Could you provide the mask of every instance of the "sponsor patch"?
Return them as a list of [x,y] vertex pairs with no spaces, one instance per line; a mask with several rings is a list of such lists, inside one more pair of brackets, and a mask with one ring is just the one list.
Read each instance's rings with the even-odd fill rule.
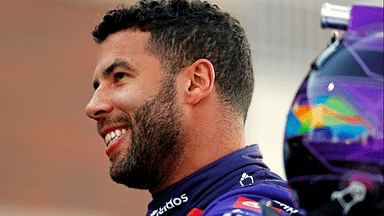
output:
[[203,212],[204,211],[196,208],[195,208],[193,209],[189,212],[187,216],[200,216]]
[[[237,201],[236,202],[233,206],[235,208],[243,208],[248,209],[261,213],[262,211],[262,210],[260,206],[259,202],[257,202],[253,200],[240,196],[239,196]],[[271,206],[270,208],[274,209],[277,213],[281,213],[282,209],[281,209],[274,207]]]
[[231,212],[224,213],[223,216],[239,216],[241,214],[243,216],[256,216],[255,214],[247,212],[245,212],[239,209],[234,209],[236,210],[232,210]]
[[260,207],[258,202],[254,201],[244,197],[240,196],[239,196],[237,201],[236,202],[233,206],[235,208],[243,208],[253,210],[257,212],[262,212],[262,211]]
[[291,215],[297,214],[299,211],[300,210],[294,209],[294,208],[287,205],[276,200],[273,201],[278,204],[283,210]]

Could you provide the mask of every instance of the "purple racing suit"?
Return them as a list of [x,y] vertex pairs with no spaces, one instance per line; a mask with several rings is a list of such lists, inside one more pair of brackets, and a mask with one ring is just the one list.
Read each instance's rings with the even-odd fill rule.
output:
[[214,162],[161,191],[153,195],[153,200],[149,203],[148,208],[147,216],[236,216],[256,216],[269,215],[261,210],[265,208],[259,203],[267,201],[269,209],[276,213],[275,215],[287,216],[298,214],[298,210],[292,206],[295,206],[286,182],[276,174],[271,171],[262,161],[262,156],[257,145],[252,145],[224,157]]

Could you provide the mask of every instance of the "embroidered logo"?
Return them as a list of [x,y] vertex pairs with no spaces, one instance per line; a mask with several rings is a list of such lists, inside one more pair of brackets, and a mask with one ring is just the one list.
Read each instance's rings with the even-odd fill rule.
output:
[[254,182],[254,181],[253,177],[248,175],[247,173],[243,173],[241,178],[239,182],[241,186],[242,187],[253,184]]
[[188,201],[188,198],[186,194],[182,194],[180,197],[172,198],[167,202],[166,202],[164,206],[159,208],[159,209],[153,211],[150,215],[151,216],[159,216],[172,209],[183,204],[183,203]]

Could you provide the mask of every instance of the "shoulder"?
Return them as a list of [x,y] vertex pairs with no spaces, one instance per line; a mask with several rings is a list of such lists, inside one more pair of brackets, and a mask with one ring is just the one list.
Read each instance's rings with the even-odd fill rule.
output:
[[268,202],[270,207],[276,212],[276,215],[287,216],[294,215],[299,211],[294,208],[294,204],[290,195],[289,191],[282,187],[272,185],[264,184],[258,184],[247,187],[234,190],[227,193],[221,196],[212,202],[204,211],[200,216],[236,216],[259,216],[266,215],[263,212],[263,203]]

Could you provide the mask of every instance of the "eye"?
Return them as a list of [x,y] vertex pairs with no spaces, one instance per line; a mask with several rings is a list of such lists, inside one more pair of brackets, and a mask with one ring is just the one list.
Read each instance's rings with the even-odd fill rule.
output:
[[117,72],[119,73],[115,73],[114,76],[114,81],[115,83],[122,79],[123,78],[129,75],[126,74],[121,72]]

